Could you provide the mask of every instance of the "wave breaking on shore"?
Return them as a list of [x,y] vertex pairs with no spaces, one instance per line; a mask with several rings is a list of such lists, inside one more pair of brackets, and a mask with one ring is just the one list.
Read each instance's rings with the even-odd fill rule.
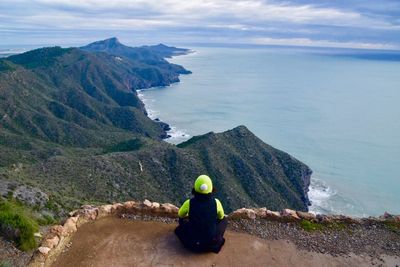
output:
[[[161,117],[160,116],[160,111],[157,110],[153,108],[155,101],[156,100],[146,97],[144,93],[145,90],[156,90],[157,88],[158,87],[153,87],[155,88],[136,90],[139,98],[143,103],[145,107],[148,117],[153,120],[158,120],[163,121]],[[178,144],[187,140],[191,138],[191,134],[190,136],[185,129],[181,129],[175,126],[169,124],[170,128],[170,130],[166,133],[170,136],[164,140],[170,143],[177,144]]]
[[310,212],[317,214],[344,214],[360,218],[365,217],[371,216],[371,214],[367,214],[362,208],[360,204],[355,203],[353,199],[346,198],[331,186],[327,184],[324,180],[317,178],[311,177],[311,183],[309,189],[308,195],[311,202],[311,206],[309,208]]

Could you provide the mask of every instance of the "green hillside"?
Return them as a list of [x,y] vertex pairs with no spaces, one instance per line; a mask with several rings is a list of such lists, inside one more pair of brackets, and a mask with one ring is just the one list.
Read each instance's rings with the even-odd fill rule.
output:
[[177,146],[162,141],[168,125],[150,120],[135,90],[177,82],[179,74],[188,73],[183,67],[169,63],[163,57],[185,53],[182,49],[163,46],[133,48],[123,45],[113,38],[94,43],[80,49],[53,47],[38,49],[0,60],[0,196],[15,198],[46,214],[60,216],[84,203],[112,202],[147,198],[162,202],[171,202],[177,205],[190,196],[193,179],[204,172],[214,179],[217,190],[216,196],[222,200],[227,211],[246,206],[266,206],[271,209],[293,208],[307,211],[308,201],[307,193],[311,171],[307,166],[287,154],[264,143],[243,126],[218,134],[212,133],[195,137]]
[[9,153],[1,153],[0,162],[3,166],[15,159],[22,157],[17,154],[27,154],[24,161],[36,158],[35,154],[40,150],[45,154],[52,154],[51,148],[93,148],[104,147],[137,137],[149,137],[155,139],[165,136],[164,126],[147,118],[145,110],[134,89],[141,88],[150,81],[135,74],[135,61],[119,62],[115,57],[104,53],[96,54],[89,53],[76,48],[68,49],[54,47],[34,50],[23,54],[14,56],[1,60],[2,64],[9,67],[0,72],[0,110],[1,118],[0,145],[4,146],[4,150],[17,149],[22,151],[13,155]]

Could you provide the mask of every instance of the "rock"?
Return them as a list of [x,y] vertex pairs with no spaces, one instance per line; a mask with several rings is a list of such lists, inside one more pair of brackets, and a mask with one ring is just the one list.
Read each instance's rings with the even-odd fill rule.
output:
[[47,247],[51,249],[55,247],[59,244],[60,238],[56,235],[54,233],[53,237],[50,237],[46,239],[42,242],[42,246],[45,247]]
[[103,205],[99,207],[98,212],[98,217],[105,217],[111,214],[112,210],[112,205]]
[[111,212],[113,214],[119,214],[123,212],[124,208],[123,204],[119,203],[116,203],[112,205]]
[[152,202],[152,208],[155,209],[159,209],[160,208],[160,204],[157,202]]
[[281,216],[280,212],[276,211],[267,210],[266,213],[266,218],[272,220],[278,220],[282,217]]
[[314,220],[316,219],[316,215],[312,213],[299,211],[296,211],[297,216],[302,219],[312,221],[310,220]]
[[42,246],[38,248],[38,251],[42,254],[46,256],[50,251],[51,249],[48,247],[46,247]]
[[78,214],[79,210],[75,210],[73,211],[72,211],[68,213],[70,217],[72,217]]
[[400,222],[400,215],[394,215],[387,212],[385,212],[384,215],[379,217],[380,219],[385,220]]
[[141,211],[143,209],[143,205],[139,202],[132,201],[128,201],[124,203],[124,213],[133,214],[134,214]]
[[296,211],[289,209],[284,209],[281,214],[283,218],[288,219],[290,221],[295,221],[300,220],[300,218],[297,214]]
[[[6,180],[1,175],[0,180],[0,197],[6,198],[11,196],[16,199],[30,206],[35,206],[44,207],[49,199],[48,195],[42,191],[38,188],[32,187],[25,185],[19,183],[15,181]],[[18,168],[23,167],[19,166]]]
[[328,216],[323,214],[318,214],[317,213],[316,218],[319,222],[327,223],[331,223],[332,221],[331,217]]
[[40,189],[27,186],[23,185],[21,185],[16,188],[13,193],[13,198],[14,198],[31,206],[38,206],[43,207],[45,206],[49,199],[48,195],[40,190]]
[[148,208],[151,208],[152,206],[152,202],[150,202],[150,201],[146,199],[143,201],[143,205]]
[[229,216],[230,219],[256,219],[256,213],[255,211],[251,209],[242,208],[237,210],[236,210],[232,212]]
[[334,215],[336,216],[331,216],[333,221],[340,222],[340,223],[355,224],[359,224],[361,223],[361,219],[353,218],[348,216],[342,215]]
[[77,224],[77,219],[74,219],[78,217],[71,217],[67,219],[63,226],[66,232],[69,233],[73,233],[77,231],[77,227],[76,222]]
[[168,216],[171,217],[177,217],[178,210],[179,210],[175,205],[168,203],[163,203],[162,205],[161,203],[161,208],[160,208],[162,212],[163,213]]
[[[99,209],[95,206],[91,205],[84,205],[80,207],[82,208],[80,209],[69,213],[70,215],[73,219],[75,223],[78,223],[78,218],[81,218],[85,220],[95,220],[97,217],[99,213]],[[83,223],[83,221],[80,221],[79,224]]]
[[267,218],[267,208],[265,207],[262,208],[254,209],[257,218],[263,219]]
[[15,181],[13,181],[3,180],[1,176],[0,177],[0,196],[4,197],[5,198],[11,194],[15,190],[18,185]]
[[387,219],[392,218],[393,218],[393,215],[385,211],[384,215],[383,213],[383,218]]
[[68,218],[70,219],[76,224],[78,221],[79,216],[76,216]]
[[80,213],[83,218],[89,220],[96,220],[97,217],[99,212],[98,208],[94,206],[86,206]]
[[136,206],[136,202],[134,201],[128,201],[123,204],[123,205],[125,209],[134,209]]
[[59,237],[66,236],[68,234],[66,230],[63,226],[59,225],[55,225],[50,228],[50,233],[53,233],[59,236]]
[[108,205],[103,205],[99,207],[99,210],[102,212],[107,213],[111,213],[111,212],[113,205],[107,204]]

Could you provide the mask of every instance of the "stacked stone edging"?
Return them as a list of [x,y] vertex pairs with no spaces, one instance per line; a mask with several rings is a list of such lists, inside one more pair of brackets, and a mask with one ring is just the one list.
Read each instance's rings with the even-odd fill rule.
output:
[[[43,266],[50,266],[61,252],[65,249],[73,236],[80,226],[88,222],[109,216],[122,217],[127,214],[138,215],[149,215],[161,217],[178,218],[178,207],[169,203],[162,203],[152,202],[146,199],[142,202],[138,201],[128,201],[124,203],[120,203],[97,206],[89,205],[84,205],[79,209],[69,213],[70,217],[65,221],[63,225],[56,225],[51,227],[49,232],[43,239],[39,248],[35,252],[29,265],[30,267]],[[400,215],[392,215],[387,213],[379,217],[357,218],[341,215],[324,215],[286,209],[280,211],[272,211],[265,208],[241,208],[228,215],[228,220],[247,219],[253,220],[256,219],[262,219],[283,222],[297,222],[305,220],[317,223],[334,223],[357,224],[372,224],[390,222],[400,223]]]
[[35,252],[28,266],[34,267],[39,266],[50,266],[61,252],[64,250],[79,227],[88,222],[102,218],[111,216],[120,217],[124,214],[142,214],[174,218],[177,218],[178,209],[175,205],[168,203],[160,204],[156,202],[150,202],[148,199],[142,202],[132,201],[128,201],[124,203],[119,203],[99,206],[87,205],[83,205],[80,209],[70,212],[69,216],[63,224],[64,225],[55,225],[51,227],[48,234],[43,239],[40,246]]
[[265,208],[243,208],[236,210],[229,214],[228,218],[232,220],[237,219],[264,219],[272,221],[289,222],[298,222],[303,220],[310,221],[316,223],[336,223],[351,224],[370,225],[372,224],[389,222],[400,223],[400,215],[393,215],[386,212],[384,215],[377,217],[357,218],[344,215],[332,215],[316,214],[308,212],[298,211],[293,210],[289,209],[284,209],[281,211],[272,211]]

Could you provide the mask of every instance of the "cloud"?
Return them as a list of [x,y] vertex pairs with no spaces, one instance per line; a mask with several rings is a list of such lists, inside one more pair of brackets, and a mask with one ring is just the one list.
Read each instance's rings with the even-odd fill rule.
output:
[[400,49],[400,46],[395,45],[391,44],[379,43],[354,42],[341,42],[325,40],[314,40],[306,38],[289,38],[281,39],[271,38],[265,37],[267,38],[254,38],[252,43],[263,45],[280,45],[299,46],[322,47],[350,48],[378,49],[392,50],[396,50]]
[[[56,14],[57,16],[65,14],[78,19],[95,20],[99,17],[106,19],[120,19],[119,26],[125,21],[127,25],[131,25],[132,16],[136,21],[141,20],[148,22],[153,21],[164,24],[173,22],[182,25],[192,25],[200,22],[206,24],[218,21],[225,21],[234,20],[244,25],[263,24],[271,22],[282,22],[291,23],[362,27],[388,27],[393,26],[384,21],[366,17],[357,12],[324,7],[319,7],[315,5],[305,5],[271,2],[273,1],[249,0],[192,0],[188,1],[174,0],[161,0],[155,1],[133,0],[85,0],[77,1],[55,0],[34,0],[30,2],[34,11],[39,9]],[[40,13],[32,16],[42,16],[44,22],[48,22],[46,14]],[[105,22],[102,27],[109,27]],[[63,24],[66,21],[60,20]]]
[[[384,39],[386,34],[393,43],[393,35],[400,32],[400,21],[392,18],[388,19],[379,12],[371,15],[371,6],[367,13],[363,13],[361,8],[357,8],[329,5],[321,5],[319,0],[312,4],[303,4],[303,1],[251,0],[190,0],[186,1],[178,0],[82,0],[78,1],[64,0],[1,0],[0,9],[5,11],[0,16],[0,31],[11,30],[25,32],[29,29],[33,32],[39,30],[46,32],[67,30],[86,31],[131,31],[135,32],[142,31],[143,35],[150,31],[159,33],[168,32],[175,34],[174,38],[186,39],[184,34],[198,32],[201,38],[207,38],[207,30],[211,37],[216,32],[230,40],[240,37],[242,41],[268,39],[280,39],[284,40],[293,38],[314,39],[325,39],[332,42],[374,43],[375,40],[360,40],[359,33],[356,40],[337,40],[337,38],[351,38],[351,34],[357,30],[367,34],[360,39],[377,38],[372,36],[378,36]],[[213,41],[222,39],[214,37]],[[400,37],[395,40],[400,43]],[[193,36],[188,37],[192,40]]]

